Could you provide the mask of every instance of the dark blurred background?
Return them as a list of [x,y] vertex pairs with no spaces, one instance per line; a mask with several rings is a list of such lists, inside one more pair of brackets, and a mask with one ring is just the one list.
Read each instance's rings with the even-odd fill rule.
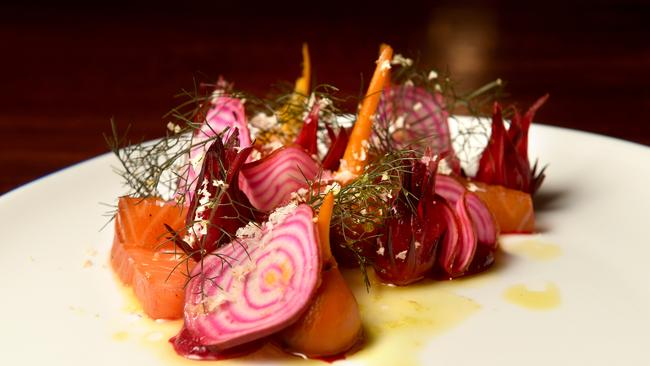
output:
[[263,95],[273,83],[283,80],[293,81],[300,71],[300,44],[309,41],[316,82],[336,84],[343,94],[359,94],[362,77],[372,74],[379,42],[389,42],[399,53],[419,57],[424,65],[450,71],[462,90],[469,90],[499,77],[506,80],[511,99],[523,107],[548,91],[552,97],[535,118],[537,122],[591,131],[650,145],[650,4],[646,1],[535,2],[517,1],[342,2],[305,0],[299,3],[268,3],[208,1],[92,2],[0,6],[0,193],[60,168],[108,151],[101,133],[110,131],[109,119],[114,116],[121,129],[132,123],[132,137],[153,138],[164,134],[163,114],[179,102],[173,96],[182,88],[191,88],[193,77],[202,73],[212,78],[222,75],[235,83],[237,88]]

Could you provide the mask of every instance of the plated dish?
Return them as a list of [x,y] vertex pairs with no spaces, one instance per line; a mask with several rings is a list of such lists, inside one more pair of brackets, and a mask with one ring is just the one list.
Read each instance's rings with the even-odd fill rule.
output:
[[[643,325],[648,323],[648,318],[641,310],[648,300],[647,290],[627,291],[630,284],[634,283],[632,275],[642,275],[638,268],[633,266],[620,266],[602,258],[615,259],[617,254],[605,255],[607,246],[599,244],[598,240],[585,252],[583,238],[594,238],[587,233],[579,233],[574,229],[582,227],[585,207],[592,210],[600,208],[603,213],[606,206],[612,204],[614,200],[603,199],[601,194],[598,199],[586,197],[583,190],[573,191],[578,185],[574,182],[571,168],[560,168],[556,182],[545,187],[540,191],[542,210],[539,214],[537,225],[542,233],[531,236],[512,236],[501,239],[505,254],[497,254],[497,266],[482,274],[468,279],[437,282],[420,277],[436,277],[433,265],[427,269],[431,272],[424,276],[416,271],[407,272],[415,275],[408,281],[401,282],[404,277],[392,277],[381,272],[395,263],[389,263],[385,268],[374,258],[379,276],[369,273],[370,290],[368,291],[361,271],[352,269],[342,272],[342,281],[354,297],[363,331],[364,337],[360,338],[358,333],[353,332],[356,340],[363,339],[362,347],[354,349],[345,344],[345,360],[340,360],[340,352],[332,352],[337,358],[328,361],[369,363],[402,361],[416,363],[432,359],[452,361],[451,356],[455,354],[455,363],[476,362],[477,358],[459,351],[469,343],[460,341],[466,339],[476,350],[483,350],[496,359],[505,362],[515,361],[528,350],[539,350],[541,346],[526,342],[542,341],[555,346],[560,345],[559,340],[569,341],[568,334],[580,335],[590,343],[599,342],[599,334],[583,331],[594,330],[592,322],[598,318],[598,325],[604,329],[614,331],[627,342],[612,344],[612,350],[601,350],[597,352],[600,362],[616,352],[625,350],[639,360],[643,360],[644,354],[637,336],[643,336]],[[89,243],[87,248],[61,260],[60,270],[64,277],[69,277],[65,282],[79,284],[78,288],[86,289],[75,296],[65,297],[71,290],[61,291],[64,285],[44,288],[39,294],[54,295],[51,290],[58,289],[61,296],[47,296],[54,304],[59,305],[60,301],[73,302],[65,309],[71,313],[61,317],[71,324],[87,326],[82,338],[78,333],[71,336],[80,345],[85,345],[86,350],[80,350],[75,354],[68,354],[62,357],[68,360],[88,360],[92,349],[96,349],[99,344],[94,344],[94,340],[107,339],[102,337],[96,338],[95,334],[100,333],[112,340],[106,349],[116,349],[127,350],[127,354],[134,360],[156,360],[160,362],[185,362],[172,354],[160,355],[172,349],[166,342],[172,328],[176,334],[180,328],[179,322],[155,322],[147,320],[146,313],[151,311],[144,300],[144,308],[129,302],[124,306],[124,295],[117,292],[120,287],[112,276],[107,257],[109,250],[107,245]],[[215,344],[226,345],[221,348],[217,347],[219,352],[263,339],[263,343],[258,351],[250,353],[250,348],[243,351],[249,355],[239,359],[235,362],[252,362],[267,361],[283,363],[293,359],[276,349],[286,349],[287,340],[278,347],[277,340],[264,339],[270,336],[275,337],[279,331],[286,332],[289,327],[295,327],[301,319],[286,319],[303,315],[314,302],[315,294],[322,290],[323,283],[328,283],[322,273],[326,256],[322,254],[319,244],[324,241],[319,235],[318,224],[325,220],[321,210],[312,209],[307,202],[303,201],[281,206],[292,210],[285,219],[277,212],[261,224],[268,226],[269,222],[282,229],[287,220],[293,220],[293,225],[309,228],[316,222],[313,230],[286,230],[293,235],[301,235],[300,240],[293,240],[302,252],[319,249],[313,255],[303,256],[306,264],[295,268],[317,274],[316,279],[305,272],[300,278],[306,284],[293,286],[297,294],[288,293],[295,299],[304,300],[302,305],[295,301],[290,303],[303,308],[299,311],[291,310],[287,305],[281,308],[287,312],[277,311],[273,313],[287,317],[274,325],[282,324],[282,329],[274,329],[256,339],[245,338],[252,334],[259,335],[259,328],[244,335],[244,342],[233,344],[233,340],[242,338],[223,337],[227,332],[216,332],[210,335],[210,346]],[[533,129],[533,138],[531,142],[531,151],[538,154],[542,152],[549,155],[549,162],[563,162],[558,152],[568,152],[553,145],[563,141],[572,146],[593,146],[594,141],[617,146],[623,156],[642,156],[648,150],[632,146],[631,151],[625,150],[629,145],[576,133],[541,127],[539,130]],[[63,185],[70,183],[70,179],[77,180],[77,189],[68,191],[68,198],[72,192],[81,195],[96,195],[98,199],[103,199],[99,187],[106,183],[106,194],[120,195],[118,180],[110,177],[93,187],[79,187],[79,176],[65,179],[67,174],[63,173],[56,179]],[[56,275],[56,271],[49,267],[55,258],[62,259],[61,254],[57,257],[49,246],[31,244],[30,248],[34,248],[39,255],[31,255],[26,259],[34,264],[35,274],[50,271]],[[205,294],[200,291],[190,292],[200,295],[194,303],[190,299],[190,306],[183,300],[183,313],[188,307],[198,311],[199,317],[214,313],[205,309],[204,299],[208,298],[211,304],[218,308],[225,302],[219,300],[217,292]],[[601,308],[590,302],[599,296],[597,292],[589,291],[584,278],[574,272],[588,273],[590,278],[599,284],[591,290],[604,289],[611,292],[605,300],[609,309]],[[636,322],[627,317],[615,319],[600,317],[612,309],[622,310],[621,306],[627,307],[626,314],[639,316]],[[497,346],[498,342],[507,339],[516,350],[500,354],[489,353],[488,345]],[[3,198],[3,207],[9,207],[17,199],[38,198],[37,194],[32,193],[28,196],[21,195],[22,191],[17,191]],[[571,155],[581,162],[580,167],[584,169],[594,164],[590,159],[594,155],[588,155],[583,151],[577,151]],[[58,242],[61,232],[58,227],[45,225],[51,241]],[[565,328],[566,333],[558,333],[556,328],[549,326],[553,324],[557,327],[570,317],[576,328]],[[535,362],[557,361],[557,354],[551,355],[541,352]],[[111,240],[112,233],[87,235],[86,226],[82,225],[80,229],[87,236]],[[549,207],[560,202],[571,202],[579,204],[549,211]],[[604,273],[593,270],[601,260],[607,269],[607,273],[616,275],[609,277]],[[385,286],[381,283],[392,282],[404,285],[418,280],[417,284],[398,288]],[[429,164],[433,156],[421,155],[411,161]],[[141,230],[117,235],[116,243],[126,242],[118,236],[143,235]],[[324,190],[322,195],[321,206],[326,203],[327,197],[336,197],[334,193]],[[265,248],[249,247],[258,250],[278,247],[271,236]],[[566,357],[575,357],[574,348],[561,350]],[[229,258],[238,258],[242,253],[218,252]],[[78,266],[73,269],[66,268],[72,259],[79,259]],[[106,157],[95,166],[106,168],[110,165]],[[417,249],[415,241],[411,241],[406,254]],[[34,329],[25,325],[22,329],[16,327],[16,334]],[[486,329],[496,329],[490,338],[484,338]],[[69,349],[63,346],[75,343],[61,340],[59,349]],[[567,220],[566,212],[583,215]],[[578,349],[585,344],[574,340],[571,344]],[[80,235],[71,230],[72,226],[62,225],[73,234],[66,234],[70,236]],[[241,258],[256,258],[263,257],[248,253]],[[276,283],[273,278],[261,277],[269,284]],[[587,312],[580,312],[574,307],[579,303]],[[20,251],[9,249],[9,258],[13,254],[20,255]],[[131,211],[143,209],[144,205],[130,207]],[[466,272],[475,257],[472,257],[461,275]],[[381,247],[375,247],[372,251],[380,256]],[[616,197],[622,192],[612,189],[610,193]],[[86,204],[75,199],[75,203],[87,209]],[[636,193],[641,201],[648,193]],[[345,261],[345,257],[338,255],[336,263]],[[276,280],[284,274],[280,264],[280,270],[276,276]],[[590,172],[591,176],[601,178],[599,172]],[[396,251],[394,258],[399,261],[401,251]],[[494,320],[500,320],[509,320],[499,326]],[[85,286],[92,283],[91,288],[96,290],[88,292]],[[54,318],[40,324],[57,323]],[[55,328],[64,329],[60,323],[52,324]],[[629,184],[628,189],[635,188],[636,181]],[[58,224],[56,217],[50,219],[53,225]],[[512,329],[518,329],[519,337],[512,333]],[[628,228],[629,223],[620,223],[622,228]],[[259,167],[265,160],[261,163],[249,165],[254,168]],[[25,359],[36,356],[25,353]],[[578,239],[578,244],[565,242]],[[86,174],[96,174],[91,170],[85,170]],[[210,349],[210,357],[214,357],[214,349]],[[440,262],[436,262],[440,269],[445,269]],[[22,285],[34,287],[29,281]],[[323,262],[308,262],[316,258]],[[289,201],[296,199],[289,193]],[[314,243],[309,247],[304,247],[305,243]],[[329,262],[329,270],[336,268]],[[452,277],[458,277],[451,273],[443,272]],[[27,281],[35,278],[22,276]],[[17,267],[9,265],[10,272]],[[589,217],[598,222],[592,213]],[[195,263],[201,263],[201,258],[197,258]],[[306,296],[300,296],[311,291],[315,291]],[[262,230],[261,239],[267,234]],[[153,206],[161,206],[155,200]],[[85,212],[97,212],[96,208]],[[619,218],[631,218],[622,214]],[[178,231],[172,227],[169,233]],[[113,258],[117,257],[113,246]],[[268,347],[269,343],[275,343],[274,347]],[[644,250],[637,247],[631,247],[635,250]],[[493,362],[484,358],[484,363]],[[531,328],[520,328],[526,324]],[[212,331],[220,327],[209,327]],[[194,193],[201,193],[199,187]],[[319,268],[318,272],[313,271],[314,267]],[[608,161],[601,158],[599,163]],[[605,178],[600,183],[608,183]],[[442,238],[437,238],[436,242],[441,242]],[[396,271],[402,276],[404,271]],[[152,347],[142,347],[147,343]],[[187,315],[184,324],[188,325]],[[29,191],[27,186],[22,192]],[[218,280],[218,275],[211,277]],[[24,309],[31,309],[29,304]],[[70,317],[77,317],[72,322]],[[217,182],[215,186],[224,185]],[[179,246],[187,244],[174,243]],[[34,317],[42,320],[40,315]],[[117,227],[128,227],[123,224]],[[10,238],[21,238],[16,235]],[[187,250],[182,252],[191,255]],[[590,182],[594,186],[603,187]],[[119,216],[117,220],[125,220]],[[188,269],[188,273],[196,268]],[[302,362],[298,358],[293,361]],[[627,189],[624,193],[631,194]],[[49,201],[56,203],[56,199]]]
[[[394,53],[390,46],[382,44],[369,88],[350,117],[350,128],[341,124],[342,106],[335,97],[311,88],[311,63],[306,43],[303,47],[303,72],[290,93],[275,99],[254,99],[253,103],[221,78],[215,85],[203,85],[191,100],[172,112],[167,136],[158,142],[132,145],[116,131],[107,140],[122,165],[115,169],[129,189],[119,198],[114,218],[115,232],[110,263],[122,283],[132,288],[146,315],[153,319],[184,319],[183,326],[170,341],[178,354],[189,359],[218,360],[242,357],[269,346],[302,358],[340,360],[363,348],[370,333],[364,330],[359,303],[340,269],[355,266],[370,293],[372,285],[408,286],[428,278],[452,280],[483,272],[494,264],[498,251],[498,236],[502,233],[531,233],[536,231],[532,198],[543,182],[545,169],[528,159],[528,132],[536,111],[546,102],[544,95],[523,113],[510,106],[510,123],[506,129],[503,107],[494,100],[491,119],[484,129],[459,125],[453,139],[447,115],[460,105],[470,109],[480,96],[501,85],[498,81],[461,98],[454,92],[450,78],[440,76],[433,70],[419,70],[412,60]],[[487,140],[479,156],[472,160],[468,146],[482,138]]]

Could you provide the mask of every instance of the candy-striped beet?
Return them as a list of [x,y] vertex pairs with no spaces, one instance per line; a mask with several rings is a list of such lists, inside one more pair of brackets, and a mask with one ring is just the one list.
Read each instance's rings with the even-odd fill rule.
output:
[[462,195],[466,194],[466,202],[469,215],[475,226],[477,239],[482,244],[494,248],[497,246],[498,227],[493,215],[484,202],[473,192],[467,190],[464,185],[454,178],[450,176],[442,175],[438,175],[436,179],[436,193],[445,198],[450,204],[455,205]]
[[308,187],[307,179],[314,179],[320,170],[318,164],[300,147],[291,146],[281,148],[260,160],[244,165],[241,171],[240,188],[246,195],[254,207],[262,211],[269,211],[289,201],[291,194],[299,189]]
[[306,205],[290,206],[280,209],[288,213],[284,219],[273,213],[263,230],[252,237],[235,241],[220,248],[203,259],[203,263],[196,266],[186,290],[185,326],[192,337],[202,345],[209,345],[212,349],[224,350],[262,338],[287,327],[300,317],[309,304],[318,285],[321,266],[320,251],[311,208]]

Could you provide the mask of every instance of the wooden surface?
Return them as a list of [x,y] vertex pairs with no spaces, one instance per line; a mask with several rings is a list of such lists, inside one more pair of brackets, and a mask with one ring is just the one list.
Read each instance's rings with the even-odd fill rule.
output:
[[423,5],[384,8],[361,4],[318,2],[311,9],[295,6],[288,10],[251,4],[223,6],[210,2],[194,2],[190,5],[159,2],[134,7],[128,4],[35,6],[0,9],[0,194],[45,174],[108,151],[101,134],[109,131],[109,119],[114,117],[122,129],[132,123],[134,137],[153,138],[165,132],[162,115],[178,102],[172,97],[181,89],[192,87],[192,78],[202,73],[212,79],[220,75],[235,82],[238,88],[263,95],[274,82],[294,79],[299,73],[301,41],[310,42],[316,82],[336,84],[343,94],[359,94],[362,73],[368,79],[380,41],[390,42],[399,53],[418,57],[426,65],[450,71],[464,91],[499,77],[507,81],[512,100],[522,107],[546,92],[552,94],[548,104],[538,113],[537,122],[596,132],[650,145],[650,33],[648,23],[650,8],[642,2],[589,2],[584,4],[509,2],[496,1],[475,3],[433,1]]

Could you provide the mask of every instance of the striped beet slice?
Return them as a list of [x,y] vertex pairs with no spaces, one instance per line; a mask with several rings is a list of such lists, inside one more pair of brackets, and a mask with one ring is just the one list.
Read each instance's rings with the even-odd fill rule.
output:
[[469,215],[475,226],[476,234],[479,243],[493,248],[497,248],[498,226],[493,216],[483,201],[475,194],[469,191],[457,180],[450,176],[439,174],[436,178],[435,189],[436,193],[446,199],[450,204],[455,205],[464,193],[466,196],[466,202]]
[[319,165],[302,148],[294,146],[289,146],[278,149],[260,160],[245,164],[241,170],[240,187],[255,208],[262,211],[269,211],[289,201],[292,193],[300,189],[308,187],[307,179],[314,179],[320,171]]
[[404,85],[393,85],[385,89],[378,108],[379,117],[378,122],[380,128],[388,131],[397,147],[415,146],[432,148],[435,154],[445,155],[445,160],[454,173],[460,173],[460,164],[452,145],[448,121],[449,114],[446,108],[443,95],[437,92],[432,93],[421,87],[403,84]]
[[218,350],[225,350],[260,339],[287,327],[297,320],[309,304],[318,285],[321,266],[320,251],[311,207],[305,205],[288,205],[271,214],[269,220],[262,229],[251,236],[224,246],[203,259],[203,263],[196,266],[186,290],[185,317],[185,326],[192,337],[200,344]]

